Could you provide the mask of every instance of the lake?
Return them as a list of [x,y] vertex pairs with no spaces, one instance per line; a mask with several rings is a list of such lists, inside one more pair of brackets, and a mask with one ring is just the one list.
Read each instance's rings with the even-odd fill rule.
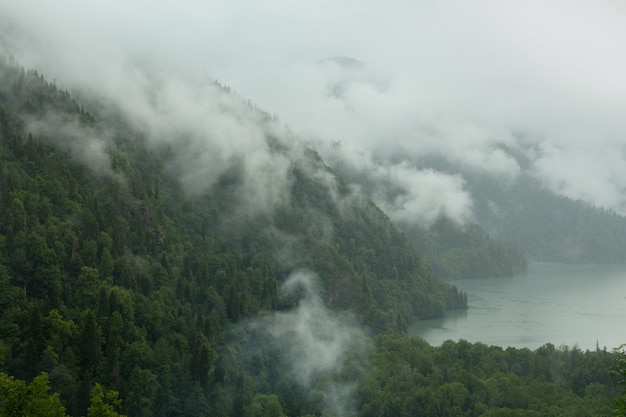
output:
[[610,350],[626,342],[626,265],[578,265],[539,263],[531,263],[527,272],[511,278],[458,280],[451,282],[468,295],[469,310],[448,312],[443,318],[418,321],[409,327],[408,334],[422,337],[432,345],[440,345],[443,341],[464,339],[469,341],[501,346],[526,347],[533,350],[545,344],[576,346],[582,349],[595,349],[597,344]]

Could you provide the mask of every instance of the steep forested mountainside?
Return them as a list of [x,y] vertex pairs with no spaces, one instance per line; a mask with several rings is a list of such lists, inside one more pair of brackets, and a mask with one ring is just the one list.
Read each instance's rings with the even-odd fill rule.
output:
[[473,194],[476,198],[476,215],[479,222],[496,237],[519,246],[531,260],[549,262],[594,263],[626,263],[626,217],[609,210],[592,206],[583,201],[577,201],[557,195],[544,188],[531,175],[523,174],[514,183],[502,184],[485,177],[475,178],[469,177],[468,182]]
[[[289,165],[290,188],[285,203],[257,215],[241,214],[241,167],[235,164],[204,193],[186,192],[170,169],[171,145],[153,147],[145,139],[145,134],[108,110],[97,120],[65,92],[34,71],[26,71],[11,61],[0,63],[0,370],[27,381],[45,370],[49,375],[50,384],[73,415],[85,415],[92,385],[97,382],[107,389],[120,391],[128,415],[193,415],[192,409],[219,398],[221,415],[239,404],[230,391],[247,382],[238,364],[229,361],[225,350],[226,329],[259,313],[290,309],[297,301],[280,298],[280,286],[294,270],[309,270],[318,275],[324,304],[354,312],[362,324],[375,331],[401,331],[412,319],[438,316],[448,309],[465,307],[464,297],[455,288],[435,279],[411,245],[376,206],[354,193],[328,168],[313,150],[303,149]],[[284,144],[267,135],[273,152],[285,152]]]
[[[423,224],[416,218],[397,222],[398,228],[405,233],[436,276],[448,279],[507,277],[526,270],[527,264],[525,253],[517,246],[502,239],[494,239],[478,222],[470,221],[462,225],[442,214],[431,224]],[[340,155],[333,158],[332,166],[342,177],[360,186],[364,193],[371,196],[377,196],[383,200],[393,200],[404,191],[394,190],[395,186],[386,179],[370,175],[358,164],[351,163],[348,158]],[[423,166],[427,169],[429,161],[425,161]]]
[[520,168],[519,174],[514,178],[501,178],[454,164],[441,157],[429,157],[419,158],[419,165],[452,174],[462,174],[473,199],[474,215],[478,224],[492,237],[522,251],[529,260],[544,262],[588,263],[626,263],[626,217],[607,209],[593,206],[586,202],[557,195],[542,185],[538,177],[531,171],[531,164],[524,153],[532,150],[514,149],[503,145],[501,149],[506,155],[516,160]]
[[443,216],[427,229],[415,225],[411,226],[405,225],[401,226],[424,260],[428,263],[435,275],[447,279],[482,278],[487,277],[510,277],[527,269],[527,262],[524,253],[515,246],[492,238],[477,224],[471,224],[460,226]]

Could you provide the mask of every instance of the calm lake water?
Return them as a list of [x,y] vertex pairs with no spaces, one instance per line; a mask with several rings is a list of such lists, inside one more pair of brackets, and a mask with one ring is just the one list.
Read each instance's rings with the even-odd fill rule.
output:
[[532,263],[527,272],[508,279],[482,279],[452,281],[454,285],[468,294],[469,310],[450,312],[440,319],[418,321],[409,327],[409,334],[422,337],[432,345],[440,345],[443,341],[463,339],[473,342],[481,342],[489,345],[527,347],[533,350],[545,344],[576,346],[582,349],[595,349],[597,343],[601,348],[605,347],[610,350],[626,342],[626,265],[576,265]]

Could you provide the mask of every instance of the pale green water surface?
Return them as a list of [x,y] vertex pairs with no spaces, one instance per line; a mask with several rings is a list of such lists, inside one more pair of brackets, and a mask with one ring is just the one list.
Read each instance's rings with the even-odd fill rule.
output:
[[582,349],[595,349],[597,343],[602,348],[612,349],[626,342],[626,265],[576,265],[532,263],[527,272],[508,279],[478,279],[453,281],[454,285],[468,294],[469,310],[450,312],[440,319],[418,321],[409,327],[409,334],[422,337],[432,345],[439,345],[447,339],[457,340],[462,339],[491,345],[537,348],[545,344],[576,346]]

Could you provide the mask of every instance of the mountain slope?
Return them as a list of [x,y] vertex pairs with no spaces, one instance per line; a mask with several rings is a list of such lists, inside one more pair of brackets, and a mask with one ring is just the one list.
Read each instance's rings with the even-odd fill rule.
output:
[[599,207],[594,207],[587,203],[556,195],[543,187],[528,173],[524,173],[512,183],[504,185],[488,178],[468,176],[468,182],[476,201],[476,215],[478,220],[490,233],[507,242],[511,242],[522,249],[529,258],[536,261],[582,263],[626,263],[626,217]]
[[[514,245],[500,239],[496,239],[474,220],[451,218],[441,203],[446,200],[445,191],[439,188],[443,185],[437,178],[439,171],[429,169],[428,163],[416,165],[421,169],[414,168],[399,156],[397,161],[393,158],[376,158],[365,155],[353,155],[336,144],[325,152],[333,167],[341,176],[358,185],[362,191],[388,210],[403,213],[395,216],[395,223],[406,235],[435,274],[440,278],[451,279],[498,277],[511,276],[526,269],[526,259],[523,252]],[[433,217],[432,221],[424,217],[424,212]],[[420,180],[420,175],[424,175],[428,179]],[[468,200],[467,204],[471,207],[472,201]]]
[[[423,169],[431,169],[438,172],[462,177],[467,191],[473,202],[473,214],[475,222],[496,242],[496,246],[502,246],[511,257],[512,265],[520,264],[515,260],[520,258],[515,254],[520,252],[531,261],[579,263],[626,263],[626,217],[608,209],[592,206],[587,202],[558,195],[544,186],[532,166],[533,149],[524,149],[521,144],[518,149],[502,145],[499,150],[509,158],[515,160],[520,170],[515,176],[502,177],[448,160],[445,155],[413,156],[413,164]],[[406,160],[406,155],[395,155],[396,160]]]
[[474,223],[461,226],[442,216],[432,225],[428,229],[413,225],[402,225],[404,231],[436,275],[443,278],[449,279],[510,277],[527,269],[527,262],[523,252],[514,246],[492,238],[480,225]]
[[[191,415],[212,400],[223,405],[216,415],[237,407],[237,401],[223,392],[235,389],[241,371],[227,360],[226,330],[259,313],[291,309],[299,300],[281,298],[280,286],[294,271],[308,269],[318,274],[324,302],[335,309],[351,309],[363,324],[376,331],[401,331],[413,319],[439,316],[447,309],[465,307],[463,297],[455,288],[435,279],[407,240],[377,207],[349,189],[312,150],[291,145],[289,137],[280,136],[264,126],[263,154],[257,154],[258,169],[251,172],[246,155],[234,155],[209,184],[199,188],[203,169],[191,178],[183,176],[187,147],[198,144],[187,136],[174,137],[168,142],[150,141],[150,131],[110,105],[90,109],[97,117],[85,111],[71,96],[33,71],[26,71],[12,62],[0,63],[0,289],[0,370],[27,380],[44,370],[50,374],[50,384],[73,415],[84,415],[93,382],[120,392],[128,415]],[[232,117],[271,125],[271,117],[249,107],[246,111]],[[283,172],[267,166],[267,162],[284,162]],[[207,148],[208,155],[222,150]]]

